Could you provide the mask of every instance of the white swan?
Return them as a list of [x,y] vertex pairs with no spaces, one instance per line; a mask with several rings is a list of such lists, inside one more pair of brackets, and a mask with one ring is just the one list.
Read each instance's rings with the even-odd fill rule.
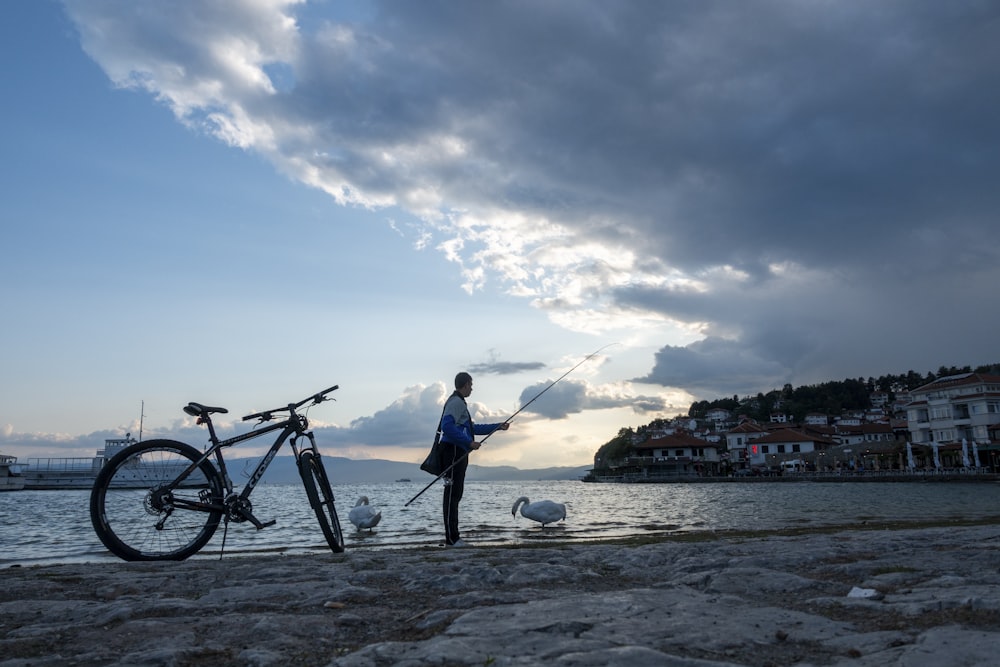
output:
[[371,529],[379,523],[381,519],[381,512],[369,505],[369,500],[367,496],[361,496],[354,507],[349,512],[349,521],[356,526],[359,531],[365,529]]
[[546,524],[564,520],[566,515],[566,509],[564,504],[556,503],[550,500],[544,500],[531,503],[527,497],[523,496],[516,500],[512,508],[512,514],[515,518],[519,505],[521,509],[521,514],[527,518],[541,523],[543,528]]

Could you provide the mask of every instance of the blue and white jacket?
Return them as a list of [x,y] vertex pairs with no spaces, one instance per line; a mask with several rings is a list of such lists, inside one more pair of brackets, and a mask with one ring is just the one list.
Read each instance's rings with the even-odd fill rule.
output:
[[442,442],[451,443],[465,452],[470,452],[472,443],[476,435],[488,435],[501,426],[501,423],[485,424],[474,424],[472,420],[464,397],[456,391],[448,399],[445,405],[441,422]]

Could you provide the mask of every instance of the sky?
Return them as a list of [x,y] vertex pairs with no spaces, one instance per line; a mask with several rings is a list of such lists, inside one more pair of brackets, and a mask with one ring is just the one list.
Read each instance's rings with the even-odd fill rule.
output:
[[308,413],[323,452],[355,459],[422,460],[457,371],[473,373],[472,415],[477,422],[501,422],[579,363],[476,453],[474,463],[528,468],[585,465],[620,429],[687,412],[691,402],[834,380],[998,362],[1000,255],[1000,5],[981,1],[858,0],[450,2],[295,0],[14,0],[0,5],[1,104],[0,452],[21,457],[87,456],[125,432],[205,444],[207,433],[180,410],[190,401],[226,407],[219,434],[243,433],[242,414],[283,405],[338,383],[337,400]]

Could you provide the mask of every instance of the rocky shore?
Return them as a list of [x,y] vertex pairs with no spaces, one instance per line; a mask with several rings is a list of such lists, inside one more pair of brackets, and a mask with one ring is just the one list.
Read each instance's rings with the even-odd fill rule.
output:
[[0,666],[99,665],[310,665],[356,667],[391,665],[609,665],[646,666],[764,665],[940,666],[996,664],[1000,649],[1000,525],[876,526],[744,534],[707,534],[641,542],[454,549],[357,550],[342,554],[189,560],[185,562],[86,564],[4,568],[0,590]]

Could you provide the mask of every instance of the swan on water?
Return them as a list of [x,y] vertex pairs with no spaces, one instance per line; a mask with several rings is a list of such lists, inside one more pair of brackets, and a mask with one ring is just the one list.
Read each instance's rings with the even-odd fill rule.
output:
[[548,500],[537,501],[533,503],[529,501],[528,497],[522,496],[516,500],[512,508],[512,513],[515,517],[519,506],[522,516],[541,523],[543,528],[549,523],[554,523],[565,519],[566,513],[565,505]]
[[369,500],[367,496],[361,496],[349,513],[349,521],[356,526],[359,531],[366,529],[371,529],[379,523],[381,519],[381,512],[369,505]]

